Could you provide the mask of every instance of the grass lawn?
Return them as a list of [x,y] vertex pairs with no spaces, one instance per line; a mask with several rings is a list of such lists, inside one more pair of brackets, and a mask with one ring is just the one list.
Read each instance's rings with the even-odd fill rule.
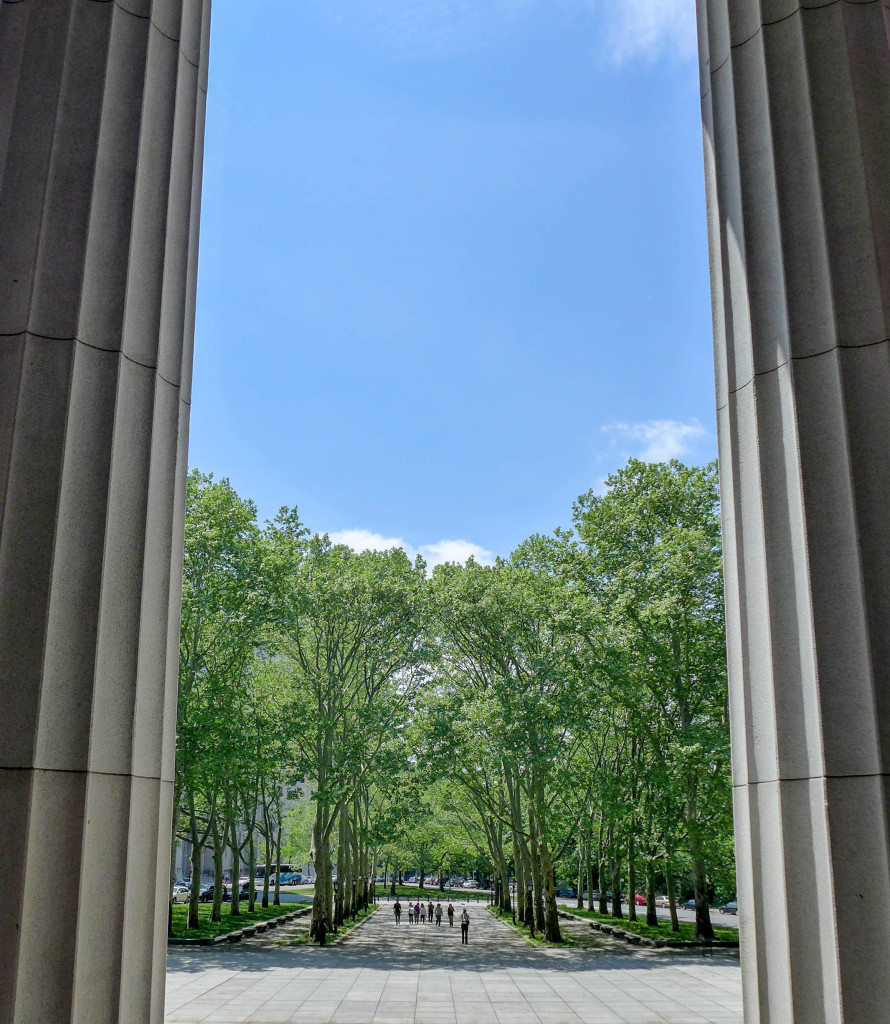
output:
[[[634,922],[587,910],[573,908],[569,911],[576,915],[613,926],[652,939],[679,941],[697,941],[694,922],[679,921],[680,932],[672,932],[669,920],[660,921],[658,928],[646,925],[645,920]],[[738,942],[738,929],[734,927],[714,927],[715,940]]]
[[188,911],[188,904],[177,904],[172,907],[173,917],[172,923],[174,936],[178,938],[193,938],[212,937],[234,931],[246,926],[271,919],[300,908],[294,904],[271,905],[265,909],[257,905],[253,914],[248,913],[244,902],[239,917],[231,918],[231,903],[223,903],[221,908],[222,920],[218,922],[211,922],[210,918],[212,903],[201,903],[198,908],[200,927],[196,929],[187,929]]
[[517,920],[514,925],[512,912],[508,913],[494,907],[489,907],[491,912],[524,938],[528,942],[535,946],[552,947],[575,945],[574,941],[569,937],[564,935],[562,943],[553,943],[544,939],[542,933],[536,931],[533,938],[528,927]]
[[[416,886],[396,885],[396,893],[402,900],[409,899],[416,902],[422,898],[427,903],[431,898],[434,904],[439,901],[446,905],[449,900],[453,902],[487,903],[488,897],[486,893],[477,893],[459,889],[441,891],[435,886],[428,886],[422,890]],[[295,894],[311,896],[314,892],[314,885],[304,886],[282,886],[281,891]],[[378,902],[386,903],[390,892],[390,884],[376,883],[376,894]],[[395,898],[390,895],[390,902]]]
[[[457,904],[457,901],[483,904],[488,902],[489,895],[485,893],[477,893],[459,889],[441,891],[436,887],[432,886],[421,889],[415,886],[396,885],[396,894],[403,899],[407,898],[416,901],[422,899],[426,902],[432,900],[434,904],[440,902],[445,906],[449,900]],[[386,902],[386,898],[390,893],[390,885],[381,883],[376,886],[377,899]],[[389,896],[392,902],[393,897]]]

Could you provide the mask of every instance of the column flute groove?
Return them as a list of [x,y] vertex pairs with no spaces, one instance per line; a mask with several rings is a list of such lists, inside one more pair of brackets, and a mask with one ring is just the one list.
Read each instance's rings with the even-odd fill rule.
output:
[[0,919],[0,1024],[162,1024],[163,1010],[183,526],[210,0],[0,0],[0,672],[5,696],[0,711],[0,869],[10,891]]
[[867,1024],[885,1018],[890,1003],[890,832],[887,793],[890,758],[890,370],[890,56],[887,4],[849,0],[698,0],[702,111],[724,534],[734,798],[745,1014],[747,1024]]

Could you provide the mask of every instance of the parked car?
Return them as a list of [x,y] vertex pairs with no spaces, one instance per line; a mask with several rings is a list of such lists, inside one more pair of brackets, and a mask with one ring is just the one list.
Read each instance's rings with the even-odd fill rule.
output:
[[577,890],[571,886],[564,886],[557,889],[556,895],[565,898],[577,898]]
[[462,888],[467,889],[472,889],[476,887],[476,883],[472,880],[468,880],[462,883]]
[[188,903],[190,898],[190,891],[187,885],[175,885],[172,890],[172,903]]
[[660,894],[655,896],[655,904],[657,908],[670,909],[670,900],[667,894]]
[[[199,902],[213,902],[215,895],[215,885],[208,885],[202,888],[199,898]],[[229,888],[226,884],[222,886],[222,901],[227,903],[231,898]]]
[[723,914],[727,914],[738,915],[738,902],[734,900],[726,903],[719,907],[720,913]]

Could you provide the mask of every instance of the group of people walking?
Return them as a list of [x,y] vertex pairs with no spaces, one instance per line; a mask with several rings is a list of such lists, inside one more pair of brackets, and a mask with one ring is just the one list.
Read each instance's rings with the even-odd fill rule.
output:
[[[454,927],[455,910],[451,902],[448,903],[447,908],[444,912],[441,903],[435,903],[435,907],[431,899],[427,904],[422,901],[412,904],[408,903],[407,910],[409,923],[417,924],[435,921],[437,926],[441,926],[443,915],[447,915],[449,926]],[[469,914],[465,907],[460,915],[461,937],[462,944],[468,944]],[[400,900],[397,896],[393,909],[396,924],[400,923],[403,910]]]

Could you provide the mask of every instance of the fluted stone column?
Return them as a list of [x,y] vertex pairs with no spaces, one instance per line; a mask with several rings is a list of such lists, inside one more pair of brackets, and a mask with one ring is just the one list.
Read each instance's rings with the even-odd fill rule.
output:
[[139,1024],[162,1021],[175,723],[183,518],[210,0],[3,0],[0,9],[0,706],[0,1023]]
[[890,1019],[890,859],[887,774],[890,762],[890,100],[890,0],[699,0],[700,54],[724,532],[736,835],[745,1013],[748,1024],[873,1024]]

